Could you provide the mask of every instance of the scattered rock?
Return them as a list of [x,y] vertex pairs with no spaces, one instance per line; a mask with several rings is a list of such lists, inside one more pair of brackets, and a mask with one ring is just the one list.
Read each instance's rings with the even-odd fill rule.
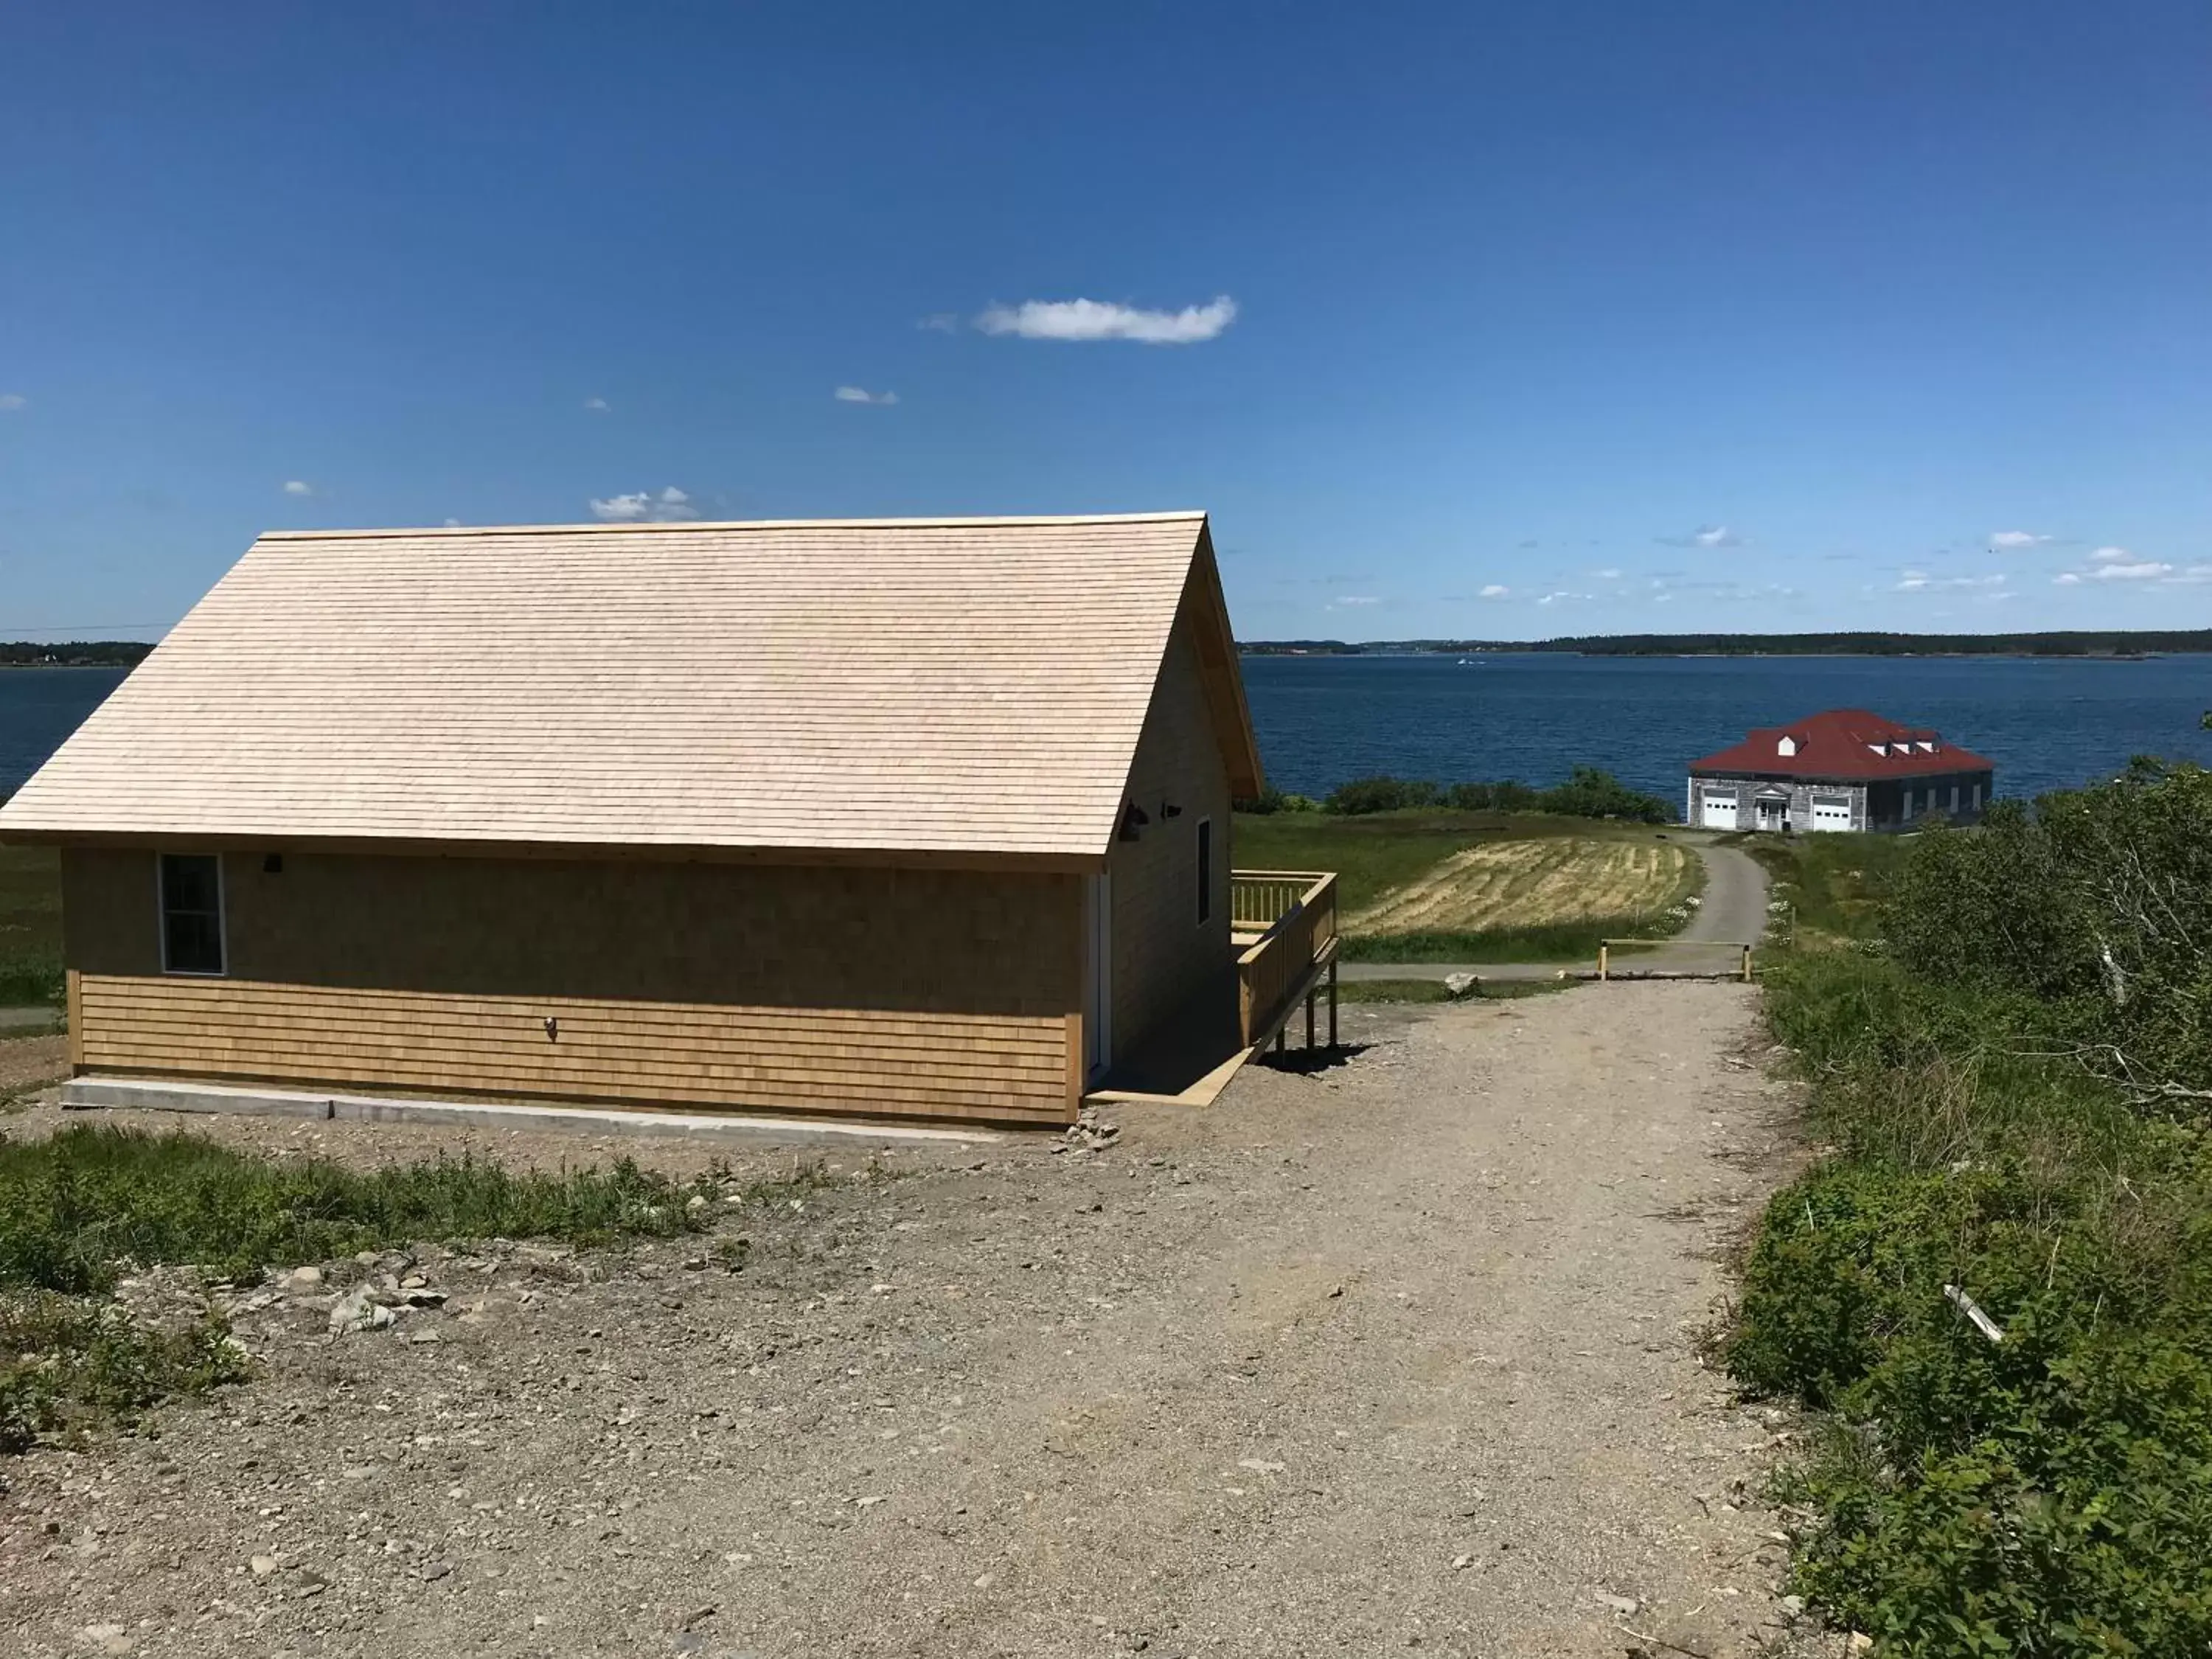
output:
[[281,1282],[287,1290],[304,1291],[319,1288],[325,1282],[324,1273],[319,1267],[309,1265],[295,1267],[283,1276]]
[[253,1555],[249,1564],[251,1572],[257,1578],[266,1577],[278,1570],[279,1563],[273,1555]]
[[1623,1617],[1631,1616],[1638,1612],[1642,1603],[1637,1599],[1601,1592],[1595,1596],[1599,1603]]
[[445,1578],[451,1574],[453,1569],[451,1562],[441,1559],[424,1564],[419,1571],[419,1577],[427,1582],[433,1582]]
[[1458,1000],[1471,993],[1480,994],[1480,981],[1479,975],[1465,972],[1455,972],[1445,975],[1443,983],[1448,997]]
[[327,1328],[334,1336],[387,1327],[394,1323],[395,1316],[391,1309],[374,1301],[368,1287],[358,1287],[341,1298],[331,1310]]

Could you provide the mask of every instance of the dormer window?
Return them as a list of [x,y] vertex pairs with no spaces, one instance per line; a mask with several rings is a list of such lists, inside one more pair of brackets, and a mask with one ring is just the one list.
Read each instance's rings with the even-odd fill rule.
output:
[[1785,735],[1779,738],[1777,746],[1778,753],[1784,757],[1792,757],[1796,753],[1798,744],[1792,736]]
[[1936,745],[1932,740],[1923,739],[1917,741],[1917,746],[1920,751],[1930,753],[1934,752]]
[[1871,742],[1867,745],[1872,753],[1879,757],[1886,757],[1888,751],[1888,744],[1885,742]]

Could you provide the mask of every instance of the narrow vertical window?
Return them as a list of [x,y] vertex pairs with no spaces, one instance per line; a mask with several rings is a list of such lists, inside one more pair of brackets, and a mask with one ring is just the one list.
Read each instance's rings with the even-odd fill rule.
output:
[[222,873],[218,857],[162,854],[158,860],[163,970],[173,974],[222,975],[225,969]]
[[1200,820],[1196,826],[1196,872],[1197,878],[1196,916],[1199,925],[1204,925],[1210,920],[1212,872],[1210,820]]

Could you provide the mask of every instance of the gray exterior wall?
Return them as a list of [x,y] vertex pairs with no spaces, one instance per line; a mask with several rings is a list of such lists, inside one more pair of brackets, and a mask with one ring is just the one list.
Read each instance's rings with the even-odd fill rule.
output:
[[1814,831],[1814,801],[1848,800],[1851,831],[1894,831],[1917,828],[1934,812],[1957,824],[1978,822],[1990,797],[1994,774],[1985,770],[1893,780],[1824,782],[1775,775],[1690,774],[1686,795],[1686,823],[1707,825],[1705,804],[1708,796],[1732,794],[1737,804],[1735,829],[1759,830],[1756,803],[1762,798],[1787,800],[1786,828],[1799,834]]

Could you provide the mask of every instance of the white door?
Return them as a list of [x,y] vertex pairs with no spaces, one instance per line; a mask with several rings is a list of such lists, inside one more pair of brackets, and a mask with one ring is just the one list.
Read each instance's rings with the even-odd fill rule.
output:
[[1737,799],[1734,794],[1722,795],[1707,794],[1701,800],[1700,822],[1704,826],[1733,830],[1738,827]]
[[1786,797],[1768,798],[1761,797],[1754,799],[1753,806],[1754,813],[1753,828],[1758,830],[1779,832],[1788,826],[1789,804]]
[[1110,1019],[1112,1000],[1111,901],[1110,874],[1103,873],[1089,877],[1086,885],[1086,963],[1084,1021],[1086,1079],[1095,1079],[1109,1068],[1112,1052]]
[[1824,798],[1814,796],[1811,803],[1812,830],[1828,832],[1848,832],[1851,828],[1851,805],[1848,798]]

